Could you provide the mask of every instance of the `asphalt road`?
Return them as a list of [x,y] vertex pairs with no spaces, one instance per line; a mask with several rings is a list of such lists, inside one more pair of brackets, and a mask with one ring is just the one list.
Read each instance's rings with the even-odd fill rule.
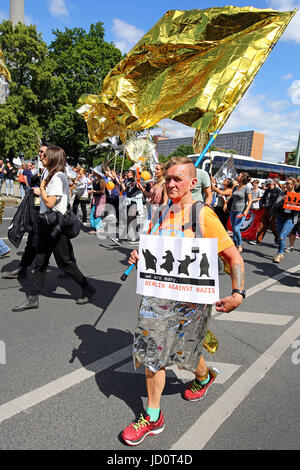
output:
[[[47,283],[38,309],[15,314],[11,308],[21,302],[30,279],[22,282],[0,278],[0,306],[1,316],[0,339],[0,449],[45,449],[54,450],[71,449],[132,450],[138,455],[139,449],[157,453],[161,450],[172,451],[238,449],[300,449],[299,395],[300,385],[300,288],[296,286],[300,270],[300,240],[296,241],[296,251],[285,255],[282,263],[274,264],[271,259],[276,253],[272,234],[268,232],[262,245],[257,247],[244,242],[247,297],[238,310],[229,315],[216,313],[212,318],[210,328],[219,339],[219,349],[213,356],[205,352],[205,358],[221,371],[214,386],[210,388],[204,400],[194,403],[185,402],[181,396],[189,376],[173,368],[167,371],[167,382],[161,404],[166,423],[165,431],[158,436],[146,438],[139,447],[129,448],[120,440],[120,432],[146,407],[146,399],[143,370],[134,371],[131,356],[131,345],[136,322],[139,297],[135,294],[136,274],[132,273],[124,284],[119,277],[127,266],[127,257],[132,248],[127,242],[115,248],[109,240],[100,240],[83,231],[73,244],[78,264],[98,290],[91,304],[79,307],[74,300],[81,295],[72,279],[60,279],[58,270],[52,257],[47,278]],[[18,249],[12,248],[12,258],[1,260],[0,272],[17,267],[25,243],[24,239]],[[0,227],[0,236],[6,239],[8,226],[15,211],[15,206],[6,207],[3,223]],[[231,292],[230,278],[226,275],[220,277],[222,295]]]

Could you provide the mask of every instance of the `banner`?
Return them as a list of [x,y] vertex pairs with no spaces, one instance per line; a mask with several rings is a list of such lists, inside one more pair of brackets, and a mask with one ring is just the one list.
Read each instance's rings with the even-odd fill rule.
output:
[[238,175],[238,173],[235,168],[234,163],[234,159],[232,155],[230,158],[226,160],[222,166],[216,173],[214,176],[215,179],[218,184],[222,184],[225,179],[230,179],[235,180]]
[[292,192],[287,192],[286,194],[287,198],[285,200],[283,207],[284,209],[300,211],[300,193]]
[[[248,213],[246,218],[245,218],[241,227],[241,232],[242,238],[250,240],[255,240],[257,231],[263,215],[265,209],[264,208],[262,209],[250,209]],[[232,227],[231,225],[230,218],[228,219],[227,228],[228,230],[232,231]]]
[[137,293],[143,295],[184,302],[207,304],[214,304],[219,298],[218,259],[218,244],[217,239],[191,238],[177,237],[165,237],[146,235],[140,235],[139,253],[140,259],[138,263],[137,284]]

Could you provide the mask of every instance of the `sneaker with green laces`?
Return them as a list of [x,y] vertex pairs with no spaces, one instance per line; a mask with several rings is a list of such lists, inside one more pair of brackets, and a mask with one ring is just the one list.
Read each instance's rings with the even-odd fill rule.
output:
[[212,384],[215,380],[217,376],[217,373],[210,369],[209,370],[210,381],[205,385],[203,387],[201,384],[197,383],[195,379],[190,383],[184,393],[184,398],[189,401],[197,401],[203,399],[206,394],[208,389]]
[[122,439],[124,440],[126,444],[133,446],[140,444],[144,440],[146,436],[151,435],[155,435],[161,433],[164,429],[164,420],[161,410],[157,421],[153,422],[150,421],[150,416],[146,414],[145,418],[141,413],[139,420],[135,423],[131,423],[128,427],[126,427],[121,434]]

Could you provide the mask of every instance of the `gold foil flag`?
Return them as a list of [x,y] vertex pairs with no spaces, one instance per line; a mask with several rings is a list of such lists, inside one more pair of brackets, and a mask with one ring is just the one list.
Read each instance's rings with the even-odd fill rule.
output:
[[106,75],[101,95],[83,95],[78,102],[82,105],[77,111],[85,118],[91,143],[97,143],[112,135],[119,135],[123,141],[127,139],[127,131],[137,131],[151,127],[164,118],[172,119],[205,132],[213,132],[222,127],[249,86],[271,50],[296,12],[281,12],[270,9],[258,9],[251,7],[242,7],[227,6],[220,8],[199,9],[185,11],[169,10],[116,66]]

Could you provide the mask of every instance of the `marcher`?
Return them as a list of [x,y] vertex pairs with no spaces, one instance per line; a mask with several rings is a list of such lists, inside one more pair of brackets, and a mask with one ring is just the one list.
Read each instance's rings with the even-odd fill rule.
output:
[[84,168],[80,167],[77,177],[74,184],[75,186],[73,193],[75,196],[72,209],[76,216],[78,211],[78,206],[80,205],[82,213],[82,222],[84,226],[87,226],[87,212],[88,190],[88,186],[87,188],[88,183],[86,175],[86,171]]
[[0,159],[0,196],[2,192],[2,186],[4,182],[5,176],[5,167],[4,163],[2,159]]
[[251,209],[254,210],[258,210],[260,207],[260,202],[264,192],[263,190],[259,188],[259,180],[254,179],[252,183],[252,187],[251,191],[252,201]]
[[277,229],[275,223],[276,216],[273,212],[273,207],[278,197],[282,194],[282,190],[278,187],[276,187],[273,179],[269,178],[265,182],[267,188],[264,193],[261,199],[260,204],[262,208],[265,208],[260,224],[259,224],[256,236],[256,240],[251,240],[250,243],[254,245],[258,243],[261,243],[268,229],[272,231],[274,235],[274,242],[277,246],[278,240],[278,236]]
[[223,189],[218,188],[216,185],[212,184],[212,190],[218,194],[217,202],[214,208],[215,213],[216,213],[225,229],[227,230],[227,224],[230,213],[227,209],[227,203],[228,199],[232,196],[232,192],[234,184],[232,180],[227,177],[223,182]]
[[241,228],[244,221],[247,215],[252,203],[251,191],[247,184],[249,180],[249,176],[246,172],[242,172],[237,176],[236,180],[238,184],[237,186],[233,188],[232,195],[232,203],[230,213],[230,220],[232,228],[233,234],[233,240],[240,253],[242,252],[242,243]]
[[[181,367],[195,372],[195,379],[187,388],[184,394],[185,400],[196,401],[202,398],[216,378],[216,374],[207,367],[201,351],[211,313],[212,306],[179,302],[143,296],[140,308],[138,324],[134,341],[134,360],[136,365],[143,364],[146,368],[146,386],[148,398],[148,404],[146,416],[141,416],[137,423],[130,424],[121,434],[124,441],[130,445],[138,445],[148,435],[158,434],[164,430],[164,419],[160,407],[160,400],[165,384],[165,367],[176,363]],[[245,295],[244,286],[244,266],[242,258],[214,212],[210,207],[202,205],[197,223],[196,232],[192,227],[192,223],[188,224],[190,216],[193,199],[191,191],[197,183],[195,167],[189,158],[172,158],[166,167],[166,191],[168,196],[172,201],[172,236],[182,236],[192,238],[200,231],[205,238],[218,238],[218,251],[227,261],[231,267],[232,294],[216,302],[216,310],[220,312],[229,312],[240,305]],[[170,234],[170,225],[169,218],[164,217],[158,229],[153,235]],[[189,321],[182,339],[177,336],[181,322],[185,322],[187,317]],[[138,253],[135,249],[130,255],[129,264],[136,264],[139,259]],[[180,341],[181,355],[177,354],[178,348],[178,338]]]
[[166,204],[168,199],[165,188],[165,163],[158,163],[155,168],[155,172],[154,176],[155,178],[155,182],[148,192],[144,185],[140,182],[137,183],[137,187],[141,190],[144,196],[146,197],[147,203],[151,204],[162,205]]
[[31,184],[30,185],[32,177],[33,176],[31,171],[32,167],[32,163],[30,162],[25,165],[25,170],[23,171],[23,175],[25,178],[25,191],[26,191],[30,190]]
[[[292,230],[289,235],[289,247],[285,248],[284,251],[288,253],[292,252],[294,249],[294,247],[297,235],[297,233],[299,238],[300,236],[300,221],[299,212],[298,215],[298,220],[296,224],[294,226]],[[297,178],[297,185],[295,186],[294,190],[296,193],[300,193],[300,176],[298,177]]]
[[102,217],[105,207],[106,202],[105,187],[105,181],[102,176],[102,169],[99,165],[93,169],[94,182],[93,180],[93,189],[88,191],[91,196],[91,202],[90,223],[92,230],[88,233],[92,235],[100,233],[103,225],[102,222]]
[[127,207],[127,234],[130,241],[129,242],[130,244],[134,244],[138,243],[139,233],[139,222],[143,214],[143,195],[142,191],[138,188],[136,180],[136,174],[135,170],[131,168],[127,172],[127,177],[121,185],[122,192],[127,194],[125,200],[124,198],[124,203]]
[[9,196],[14,197],[14,183],[16,170],[14,168],[11,164],[10,162],[7,162],[4,172],[5,174],[6,194],[7,198]]
[[26,164],[24,162],[18,170],[17,174],[17,178],[19,182],[19,187],[22,201],[24,198],[25,194],[26,182],[26,178],[23,173],[24,172],[26,168]]
[[[18,267],[12,271],[3,273],[3,277],[11,279],[14,278],[19,278],[19,279],[27,277],[27,270],[32,264],[36,255],[36,252],[38,244],[38,218],[40,207],[40,196],[35,194],[32,189],[32,195],[30,195],[28,199],[29,209],[31,213],[31,217],[26,217],[31,220],[31,227],[28,233],[28,236],[24,251]],[[43,142],[40,147],[39,152],[40,162],[46,161],[43,157],[47,147],[51,145],[49,142]],[[38,173],[31,178],[30,184],[31,188],[40,187],[40,178]],[[25,195],[25,189],[24,192]]]
[[[46,169],[43,174],[40,188],[33,188],[35,194],[40,195],[40,211],[38,223],[38,242],[37,251],[34,262],[34,266],[33,281],[30,294],[27,297],[25,302],[12,309],[16,312],[39,307],[39,296],[45,283],[46,271],[52,252],[59,268],[73,279],[82,288],[82,296],[75,302],[81,305],[89,302],[96,290],[87,280],[77,266],[71,242],[63,230],[62,220],[68,209],[69,187],[67,176],[65,175],[66,161],[66,156],[64,151],[60,147],[54,146],[49,146],[42,157],[43,164]],[[50,218],[55,218],[56,222],[49,224]]]
[[210,206],[212,203],[213,196],[211,186],[210,176],[209,175],[206,171],[199,168],[196,168],[196,173],[197,183],[195,187],[192,191],[193,200],[197,201],[202,202]]
[[[288,235],[291,231],[297,222],[298,218],[298,212],[288,209],[284,209],[283,207],[285,200],[287,196],[283,194],[280,200],[276,202],[275,208],[276,214],[276,224],[278,235],[279,242],[278,247],[278,252],[273,261],[277,263],[281,262],[283,258],[284,251],[286,239]],[[289,178],[286,182],[285,187],[286,185],[287,192],[294,192],[295,184],[293,180]]]

